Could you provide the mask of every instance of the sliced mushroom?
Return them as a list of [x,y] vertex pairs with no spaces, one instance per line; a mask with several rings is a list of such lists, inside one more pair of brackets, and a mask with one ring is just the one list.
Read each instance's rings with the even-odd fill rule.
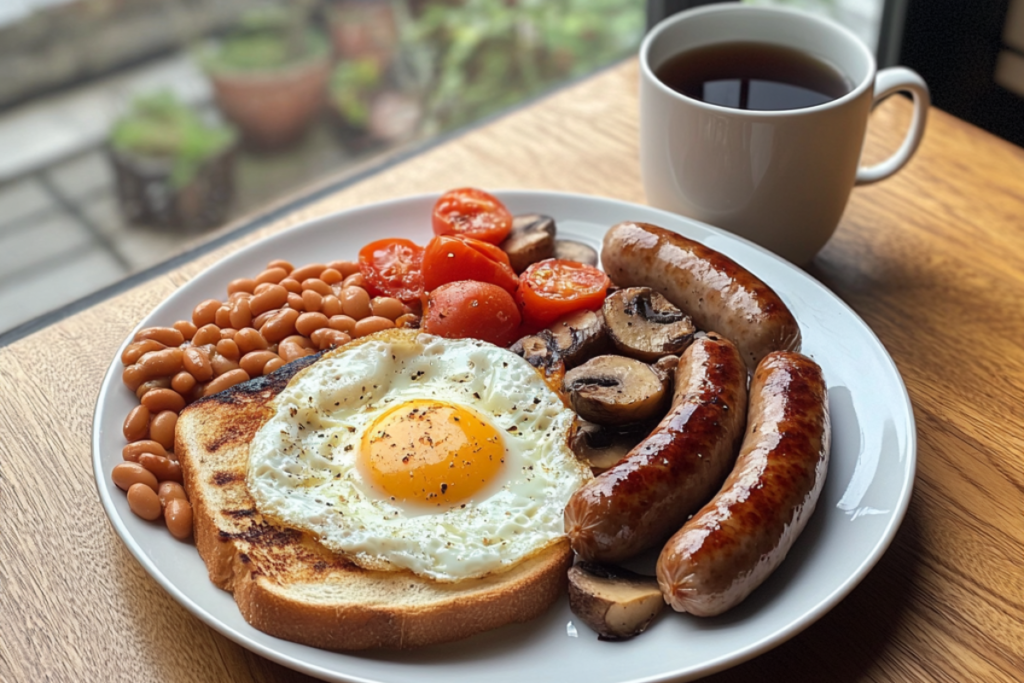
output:
[[567,369],[574,367],[588,358],[606,351],[611,346],[600,311],[583,310],[574,312],[555,322],[550,327],[535,334],[525,337],[512,345],[511,350],[522,356],[534,366],[546,368],[556,361],[561,360]]
[[601,639],[619,640],[632,637],[644,631],[661,611],[665,603],[655,577],[644,576],[624,569],[584,561],[576,564],[568,571],[570,608],[581,620],[598,633]]
[[512,231],[499,247],[508,255],[513,270],[518,274],[535,262],[553,257],[555,253],[555,241],[556,227],[553,217],[537,214],[527,214],[514,217]]
[[646,421],[659,416],[664,412],[669,395],[664,377],[646,364],[634,359],[615,355],[605,355],[596,357],[565,374],[564,387],[576,412],[581,418],[602,425],[622,425]]
[[612,340],[619,352],[639,360],[653,362],[664,356],[681,354],[692,342],[695,328],[690,317],[678,309],[660,294],[647,287],[633,287],[620,290],[607,297],[603,306],[605,321]]
[[578,458],[589,465],[596,475],[614,466],[620,461],[653,430],[654,423],[645,423],[622,430],[612,427],[606,427],[583,420],[577,420],[576,428],[571,436],[569,444],[571,449]]
[[563,239],[561,240],[556,240],[554,246],[554,258],[574,261],[597,267],[598,261],[598,254],[596,250],[588,245],[576,241]]

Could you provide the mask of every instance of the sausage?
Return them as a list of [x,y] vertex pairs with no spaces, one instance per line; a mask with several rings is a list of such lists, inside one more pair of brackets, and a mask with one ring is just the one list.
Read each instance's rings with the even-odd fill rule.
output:
[[748,425],[737,463],[720,492],[670,539],[659,556],[656,570],[658,581],[666,601],[676,610],[700,616],[717,616],[739,603],[769,576],[783,560],[813,513],[827,474],[831,438],[826,386],[819,366],[807,357],[791,352],[775,352],[765,357],[756,369],[751,386]]
[[651,434],[614,466],[575,491],[564,511],[565,529],[574,550],[585,560],[618,562],[663,542],[718,490],[735,460],[745,424],[747,370],[734,344],[713,334],[697,338],[678,360],[672,408]]
[[647,223],[624,222],[612,227],[605,235],[601,256],[603,268],[615,284],[621,287],[647,286],[659,292],[673,304],[689,315],[698,329],[706,331],[714,330],[735,343],[751,371],[765,355],[774,350],[800,350],[800,330],[793,315],[775,292],[750,272],[721,253],[671,231]]

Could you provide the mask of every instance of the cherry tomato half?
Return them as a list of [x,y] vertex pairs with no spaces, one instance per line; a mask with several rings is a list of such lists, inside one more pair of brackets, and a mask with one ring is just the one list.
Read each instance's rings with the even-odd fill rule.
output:
[[460,281],[442,285],[429,294],[423,326],[425,332],[448,338],[475,338],[501,346],[507,346],[516,339],[521,319],[516,303],[507,291],[494,284],[472,281]]
[[498,199],[483,190],[472,188],[459,188],[445,193],[435,204],[432,218],[433,230],[436,235],[461,234],[494,244],[502,242],[512,229],[512,215]]
[[429,292],[444,284],[462,280],[471,280],[496,284],[512,294],[516,290],[519,280],[512,268],[508,256],[501,249],[491,244],[461,235],[444,235],[433,238],[425,249],[422,268],[425,288]]
[[603,304],[610,281],[606,274],[594,267],[573,261],[554,259],[548,259],[530,265],[520,276],[520,285],[516,293],[516,298],[524,320],[528,325],[545,326],[571,312],[582,309],[596,310]]
[[367,244],[359,253],[359,268],[366,282],[367,289],[371,295],[393,297],[408,303],[418,300],[424,292],[422,269],[424,249],[406,239],[389,238]]

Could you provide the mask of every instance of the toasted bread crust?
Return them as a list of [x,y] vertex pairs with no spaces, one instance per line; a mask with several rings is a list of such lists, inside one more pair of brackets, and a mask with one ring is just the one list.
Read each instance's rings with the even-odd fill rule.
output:
[[410,648],[459,639],[510,623],[525,621],[540,615],[566,590],[567,574],[573,555],[565,539],[502,573],[455,584],[438,583],[406,572],[366,571],[326,549],[306,533],[269,524],[258,512],[245,484],[250,440],[270,414],[269,403],[297,372],[321,357],[317,355],[295,361],[276,372],[196,402],[182,410],[176,429],[176,447],[193,509],[196,546],[215,585],[232,592],[244,618],[256,628],[277,637],[325,649]]

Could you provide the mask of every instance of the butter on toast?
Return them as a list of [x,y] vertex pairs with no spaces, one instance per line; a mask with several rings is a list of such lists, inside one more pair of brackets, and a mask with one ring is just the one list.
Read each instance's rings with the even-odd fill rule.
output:
[[269,404],[296,373],[319,358],[319,354],[298,360],[265,377],[255,379],[189,405],[182,411],[176,426],[176,448],[193,508],[195,543],[214,584],[232,593],[244,618],[256,628],[277,637],[325,649],[408,648],[455,640],[510,623],[529,620],[543,613],[566,589],[567,571],[573,557],[567,541],[562,541],[500,574],[454,583],[438,583],[407,572],[367,571],[326,549],[308,534],[266,522],[257,510],[246,486],[249,442],[270,414]]

